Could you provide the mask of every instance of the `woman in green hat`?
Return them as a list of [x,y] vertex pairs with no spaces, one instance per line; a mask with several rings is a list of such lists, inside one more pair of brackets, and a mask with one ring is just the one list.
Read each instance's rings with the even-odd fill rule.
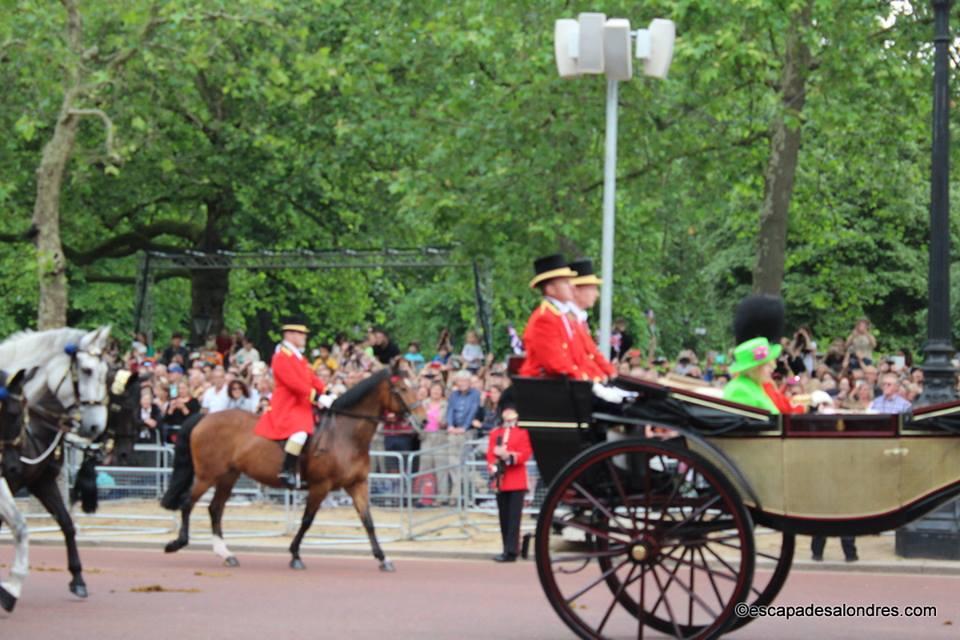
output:
[[737,346],[734,351],[734,362],[728,370],[736,376],[724,387],[723,398],[730,401],[752,406],[765,410],[772,414],[780,414],[776,406],[764,390],[763,383],[770,380],[773,368],[772,364],[781,353],[781,344],[770,345],[766,337],[758,337],[746,341]]

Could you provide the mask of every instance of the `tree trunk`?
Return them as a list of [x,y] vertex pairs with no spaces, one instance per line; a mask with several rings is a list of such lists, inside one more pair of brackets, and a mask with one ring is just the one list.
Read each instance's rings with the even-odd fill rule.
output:
[[41,163],[37,170],[37,194],[32,222],[37,231],[35,240],[37,252],[40,295],[38,313],[38,329],[42,330],[66,326],[68,300],[66,264],[61,241],[59,206],[63,179],[75,142],[78,126],[78,118],[69,114],[74,94],[68,90],[52,138],[44,147]]
[[[191,272],[191,319],[205,318],[210,320],[209,328],[204,336],[199,334],[196,326],[191,326],[191,337],[194,344],[200,344],[210,335],[216,335],[224,326],[224,305],[229,289],[229,269],[196,269]],[[202,237],[196,248],[201,251],[211,252],[223,249],[222,227],[232,214],[235,202],[231,190],[227,188],[216,196],[206,201],[207,219]]]
[[801,115],[805,100],[806,79],[811,59],[810,51],[803,37],[811,24],[812,0],[808,0],[792,18],[786,41],[785,58],[781,78],[781,110],[771,128],[770,153],[765,174],[765,195],[761,211],[756,260],[753,276],[753,293],[779,294],[783,283],[789,208],[792,196],[801,140]]

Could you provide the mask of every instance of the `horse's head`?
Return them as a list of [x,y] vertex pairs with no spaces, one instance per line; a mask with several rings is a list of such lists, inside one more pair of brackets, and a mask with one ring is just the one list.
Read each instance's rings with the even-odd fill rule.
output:
[[417,386],[414,382],[408,362],[399,356],[390,363],[390,374],[388,380],[388,392],[383,404],[385,412],[391,412],[401,416],[407,416],[415,429],[419,430],[426,417],[425,408],[422,402],[417,397]]
[[0,440],[7,442],[16,439],[20,432],[25,402],[23,397],[22,388],[24,381],[24,371],[20,370],[10,377],[5,371],[0,371]]
[[74,428],[79,436],[96,440],[103,432],[107,423],[107,364],[104,357],[110,330],[109,325],[84,334],[78,342],[67,344],[64,350],[62,368],[57,367],[61,372],[55,375],[48,375],[47,382],[49,387],[63,407],[74,416]]

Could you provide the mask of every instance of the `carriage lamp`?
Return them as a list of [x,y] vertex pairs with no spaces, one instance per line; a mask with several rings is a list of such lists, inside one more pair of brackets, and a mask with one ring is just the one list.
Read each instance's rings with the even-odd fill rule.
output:
[[612,313],[613,269],[615,216],[614,207],[616,159],[618,83],[622,81],[630,80],[633,74],[633,58],[643,61],[643,74],[664,80],[672,61],[675,36],[675,24],[670,20],[654,19],[647,29],[631,30],[629,19],[608,18],[602,13],[580,13],[577,19],[561,19],[556,21],[554,44],[557,69],[561,78],[573,78],[582,75],[607,75],[606,106],[606,130],[603,197],[602,276],[599,349],[609,358]]

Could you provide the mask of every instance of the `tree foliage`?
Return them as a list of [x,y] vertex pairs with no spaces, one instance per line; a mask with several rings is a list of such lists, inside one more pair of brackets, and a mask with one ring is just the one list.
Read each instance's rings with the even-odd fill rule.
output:
[[[591,7],[557,0],[509,2],[240,0],[104,2],[78,2],[86,33],[81,70],[92,84],[84,106],[110,115],[117,160],[103,154],[104,128],[97,119],[83,118],[61,193],[60,215],[70,288],[69,321],[78,325],[111,320],[123,331],[131,331],[137,258],[142,249],[280,250],[454,245],[464,264],[481,255],[493,265],[495,344],[505,349],[507,322],[521,327],[535,298],[526,287],[532,258],[556,250],[599,258],[604,120],[602,78],[560,79],[553,68],[553,21]],[[772,136],[779,121],[800,135],[787,227],[782,286],[791,324],[807,323],[821,339],[844,334],[861,314],[874,319],[882,346],[920,345],[926,306],[926,252],[932,62],[931,15],[921,2],[905,14],[881,1],[676,0],[644,4],[612,2],[604,10],[639,24],[657,15],[677,21],[678,41],[668,81],[634,80],[621,86],[614,311],[641,327],[644,309],[656,310],[663,348],[670,355],[682,345],[729,347],[731,306],[751,288]],[[468,268],[432,272],[282,271],[224,273],[210,280],[186,273],[161,274],[155,307],[157,338],[190,326],[191,317],[204,307],[233,326],[265,335],[281,314],[304,312],[324,337],[382,322],[403,339],[424,339],[427,350],[442,325],[459,334],[477,323],[472,276]],[[30,224],[42,147],[55,128],[65,86],[55,71],[78,59],[65,40],[67,14],[40,0],[18,0],[0,19],[0,111],[0,207],[6,244],[0,246],[1,332],[32,324],[38,300],[35,252],[22,236]],[[797,31],[808,52],[803,110],[784,110],[782,79],[791,20],[809,3],[811,20]],[[126,55],[122,69],[108,66],[119,55]]]

